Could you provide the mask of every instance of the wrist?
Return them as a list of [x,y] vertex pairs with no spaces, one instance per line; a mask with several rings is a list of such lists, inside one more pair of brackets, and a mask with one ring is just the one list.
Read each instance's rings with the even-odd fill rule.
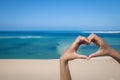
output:
[[114,54],[114,50],[110,47],[109,50],[109,56],[111,56],[111,58]]
[[60,63],[68,63],[68,60],[65,59],[61,57],[60,59]]
[[110,48],[110,56],[113,57],[117,54],[119,53],[112,48]]
[[112,49],[111,48],[111,52],[110,56],[120,63],[120,55],[116,50]]

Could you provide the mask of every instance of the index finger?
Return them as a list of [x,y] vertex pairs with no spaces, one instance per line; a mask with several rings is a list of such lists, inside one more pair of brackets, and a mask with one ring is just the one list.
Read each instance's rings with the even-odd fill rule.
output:
[[93,42],[94,43],[99,47],[101,43],[102,39],[95,34],[94,33],[90,34],[90,36],[88,38],[89,42]]
[[89,40],[86,38],[82,36],[78,36],[74,42],[73,42],[71,46],[72,48],[77,50],[81,44],[87,44],[88,45],[89,44]]

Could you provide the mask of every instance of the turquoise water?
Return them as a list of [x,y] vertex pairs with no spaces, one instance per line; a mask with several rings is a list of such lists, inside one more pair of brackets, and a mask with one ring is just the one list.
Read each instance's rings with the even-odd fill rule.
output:
[[[120,52],[120,31],[0,31],[0,59],[58,59],[62,53],[75,39],[78,35],[85,36],[85,37],[89,36],[91,32],[94,32],[105,40],[108,44],[119,52]],[[97,51],[97,47],[92,42],[90,46],[83,45],[81,46],[80,47],[78,51],[79,54],[83,54],[88,56],[90,54],[96,51]]]

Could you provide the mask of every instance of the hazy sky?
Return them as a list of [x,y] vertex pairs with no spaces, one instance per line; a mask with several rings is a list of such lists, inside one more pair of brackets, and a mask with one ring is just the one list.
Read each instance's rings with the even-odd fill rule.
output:
[[85,30],[89,29],[100,30],[120,30],[120,0],[0,0],[0,30],[79,30],[83,29]]

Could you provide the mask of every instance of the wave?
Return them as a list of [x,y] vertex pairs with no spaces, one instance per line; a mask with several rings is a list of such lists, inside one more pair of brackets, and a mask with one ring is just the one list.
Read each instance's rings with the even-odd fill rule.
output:
[[0,36],[0,38],[16,38],[21,39],[25,39],[38,38],[44,38],[41,36]]
[[81,33],[109,33],[107,34],[112,33],[120,33],[120,31],[81,31]]

